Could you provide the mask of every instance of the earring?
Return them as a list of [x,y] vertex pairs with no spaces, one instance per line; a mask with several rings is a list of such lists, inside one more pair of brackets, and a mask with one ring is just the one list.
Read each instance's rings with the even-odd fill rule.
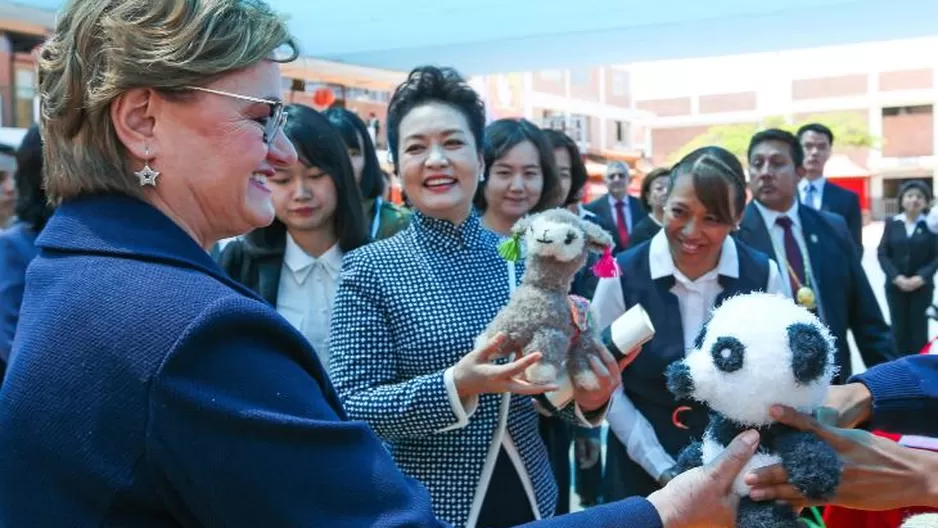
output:
[[480,182],[484,182],[485,180],[485,174],[483,170],[482,172],[480,172],[479,180]]
[[139,179],[140,186],[156,186],[156,179],[161,173],[153,170],[149,165],[149,151],[148,146],[145,146],[146,154],[145,163],[143,169],[133,172]]

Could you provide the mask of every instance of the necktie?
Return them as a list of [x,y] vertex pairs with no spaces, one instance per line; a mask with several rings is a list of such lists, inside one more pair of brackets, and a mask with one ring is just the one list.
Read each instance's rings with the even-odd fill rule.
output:
[[792,296],[795,297],[799,288],[805,284],[805,268],[802,254],[793,234],[792,228],[793,224],[792,220],[786,216],[779,216],[776,220],[776,224],[780,226],[784,232],[784,245],[787,264],[789,269],[784,270],[790,280]]
[[808,206],[814,209],[819,209],[819,205],[817,202],[817,190],[813,184],[814,183],[808,183],[806,188],[805,195],[806,193],[805,200]]
[[624,212],[625,203],[621,200],[616,201],[616,219],[621,246],[624,248],[628,246],[629,239],[629,235]]

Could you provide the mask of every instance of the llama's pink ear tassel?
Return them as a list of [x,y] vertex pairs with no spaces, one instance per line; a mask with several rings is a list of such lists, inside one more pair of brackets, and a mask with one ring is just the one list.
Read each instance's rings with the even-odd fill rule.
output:
[[616,261],[612,255],[611,247],[607,246],[604,251],[602,257],[591,268],[594,275],[599,278],[616,278],[620,276],[620,270]]

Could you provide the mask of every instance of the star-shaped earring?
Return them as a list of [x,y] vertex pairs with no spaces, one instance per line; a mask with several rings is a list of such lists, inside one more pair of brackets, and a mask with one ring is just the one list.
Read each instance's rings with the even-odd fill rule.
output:
[[145,186],[149,185],[155,187],[157,178],[161,173],[153,170],[147,163],[144,168],[138,171],[135,171],[135,175],[139,178],[140,185]]
[[[138,177],[140,186],[156,186],[156,179],[161,173],[153,170],[149,165],[149,160],[147,159],[144,166],[141,170],[133,172]],[[149,151],[147,146],[146,149],[146,157],[149,158]]]

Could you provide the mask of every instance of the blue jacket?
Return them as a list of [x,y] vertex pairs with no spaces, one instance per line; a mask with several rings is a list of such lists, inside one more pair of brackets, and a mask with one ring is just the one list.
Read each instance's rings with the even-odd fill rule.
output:
[[19,311],[26,278],[26,269],[38,251],[35,245],[37,233],[28,224],[20,222],[0,233],[0,380],[2,380],[4,364],[8,361],[19,316]]
[[[841,369],[836,378],[836,383],[841,383],[852,374],[847,331],[851,331],[865,365],[871,366],[891,360],[897,357],[890,327],[886,324],[871,286],[861,264],[854,245],[845,238],[841,223],[827,213],[802,206],[798,208],[803,233],[819,299],[819,314],[836,339],[838,365]],[[779,261],[762,215],[754,202],[746,207],[737,236],[739,240]],[[787,277],[787,270],[781,270],[783,277]]]
[[[162,526],[212,527],[305,526],[437,526],[426,490],[400,473],[377,437],[365,424],[348,420],[329,381],[308,342],[259,297],[226,276],[205,251],[164,215],[145,203],[118,195],[77,199],[60,206],[37,241],[40,251],[30,270],[6,382],[0,392],[0,526]],[[661,522],[648,502],[635,500],[537,526],[623,525],[659,527]]]
[[860,382],[867,386],[873,396],[873,426],[878,429],[892,433],[929,436],[938,437],[938,355],[916,355],[876,366],[850,380]]

